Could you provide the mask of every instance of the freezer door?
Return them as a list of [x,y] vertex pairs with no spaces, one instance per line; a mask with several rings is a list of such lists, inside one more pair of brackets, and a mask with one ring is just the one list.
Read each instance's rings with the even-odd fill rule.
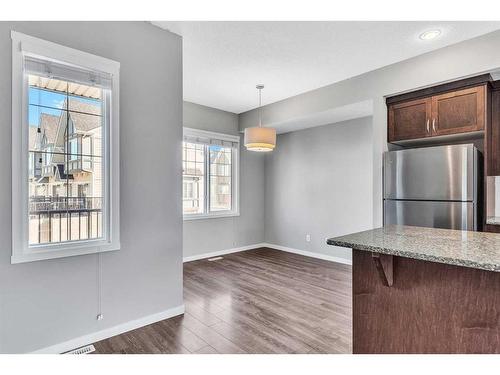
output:
[[433,147],[385,152],[384,157],[384,198],[389,199],[434,200],[445,200],[468,201],[474,200],[476,164],[477,160],[477,151],[471,143],[470,145],[457,145]]
[[418,226],[448,229],[471,230],[477,230],[475,208],[473,202],[423,201],[406,201],[384,200],[384,225],[391,224]]

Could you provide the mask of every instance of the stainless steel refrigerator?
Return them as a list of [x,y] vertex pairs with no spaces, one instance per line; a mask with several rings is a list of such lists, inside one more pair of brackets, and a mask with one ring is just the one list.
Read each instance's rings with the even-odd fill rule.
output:
[[465,144],[391,151],[384,153],[384,224],[397,224],[451,229],[478,230],[480,226],[481,214],[480,189],[481,169],[481,155],[475,146],[471,144]]

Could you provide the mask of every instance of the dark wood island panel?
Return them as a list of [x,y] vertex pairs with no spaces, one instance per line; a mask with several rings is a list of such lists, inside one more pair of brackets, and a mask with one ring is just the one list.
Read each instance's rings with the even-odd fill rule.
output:
[[[395,256],[392,258],[393,286],[385,286],[371,252],[357,250],[353,250],[353,353],[500,353],[500,273],[465,267]],[[391,257],[391,255],[380,255],[380,257]]]

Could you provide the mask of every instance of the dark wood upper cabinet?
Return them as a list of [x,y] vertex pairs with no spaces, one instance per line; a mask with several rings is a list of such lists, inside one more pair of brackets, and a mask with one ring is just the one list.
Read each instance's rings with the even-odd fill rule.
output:
[[[486,127],[488,82],[479,82],[476,76],[472,82],[476,85],[471,87],[466,85],[470,80],[463,82],[466,87],[457,88],[456,83],[438,86],[431,91],[431,89],[422,90],[414,93],[416,97],[412,97],[412,93],[405,94],[387,99],[388,111],[388,141],[403,144],[414,140],[426,141],[438,136],[457,136],[464,133],[474,133],[483,132]],[[417,97],[423,94],[427,95],[424,97]]]
[[481,131],[485,129],[486,105],[485,98],[486,86],[475,87],[451,92],[438,95],[432,97],[432,120],[431,129],[433,135],[445,135],[469,132]]
[[394,104],[389,106],[388,119],[388,134],[389,142],[396,141],[423,138],[431,135],[430,134],[431,98],[425,98]]

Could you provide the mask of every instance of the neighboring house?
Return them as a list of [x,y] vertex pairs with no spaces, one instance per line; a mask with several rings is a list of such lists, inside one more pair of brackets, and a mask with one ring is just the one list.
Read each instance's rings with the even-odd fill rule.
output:
[[37,183],[42,177],[42,166],[46,160],[46,155],[41,151],[48,150],[52,150],[55,137],[57,130],[59,120],[59,116],[55,116],[44,113],[41,113],[39,122],[40,126],[38,128],[31,126],[29,128],[29,150],[34,152],[30,152],[29,157],[29,186],[30,196],[45,195],[45,192],[40,188],[39,188]]
[[60,117],[44,113],[40,115],[39,128],[30,127],[29,142],[31,152],[29,161],[30,165],[30,197],[102,197],[102,181],[100,160],[101,152],[101,126],[100,107],[80,100],[69,98],[69,104],[66,100],[61,108],[68,108],[70,112],[62,111]]

